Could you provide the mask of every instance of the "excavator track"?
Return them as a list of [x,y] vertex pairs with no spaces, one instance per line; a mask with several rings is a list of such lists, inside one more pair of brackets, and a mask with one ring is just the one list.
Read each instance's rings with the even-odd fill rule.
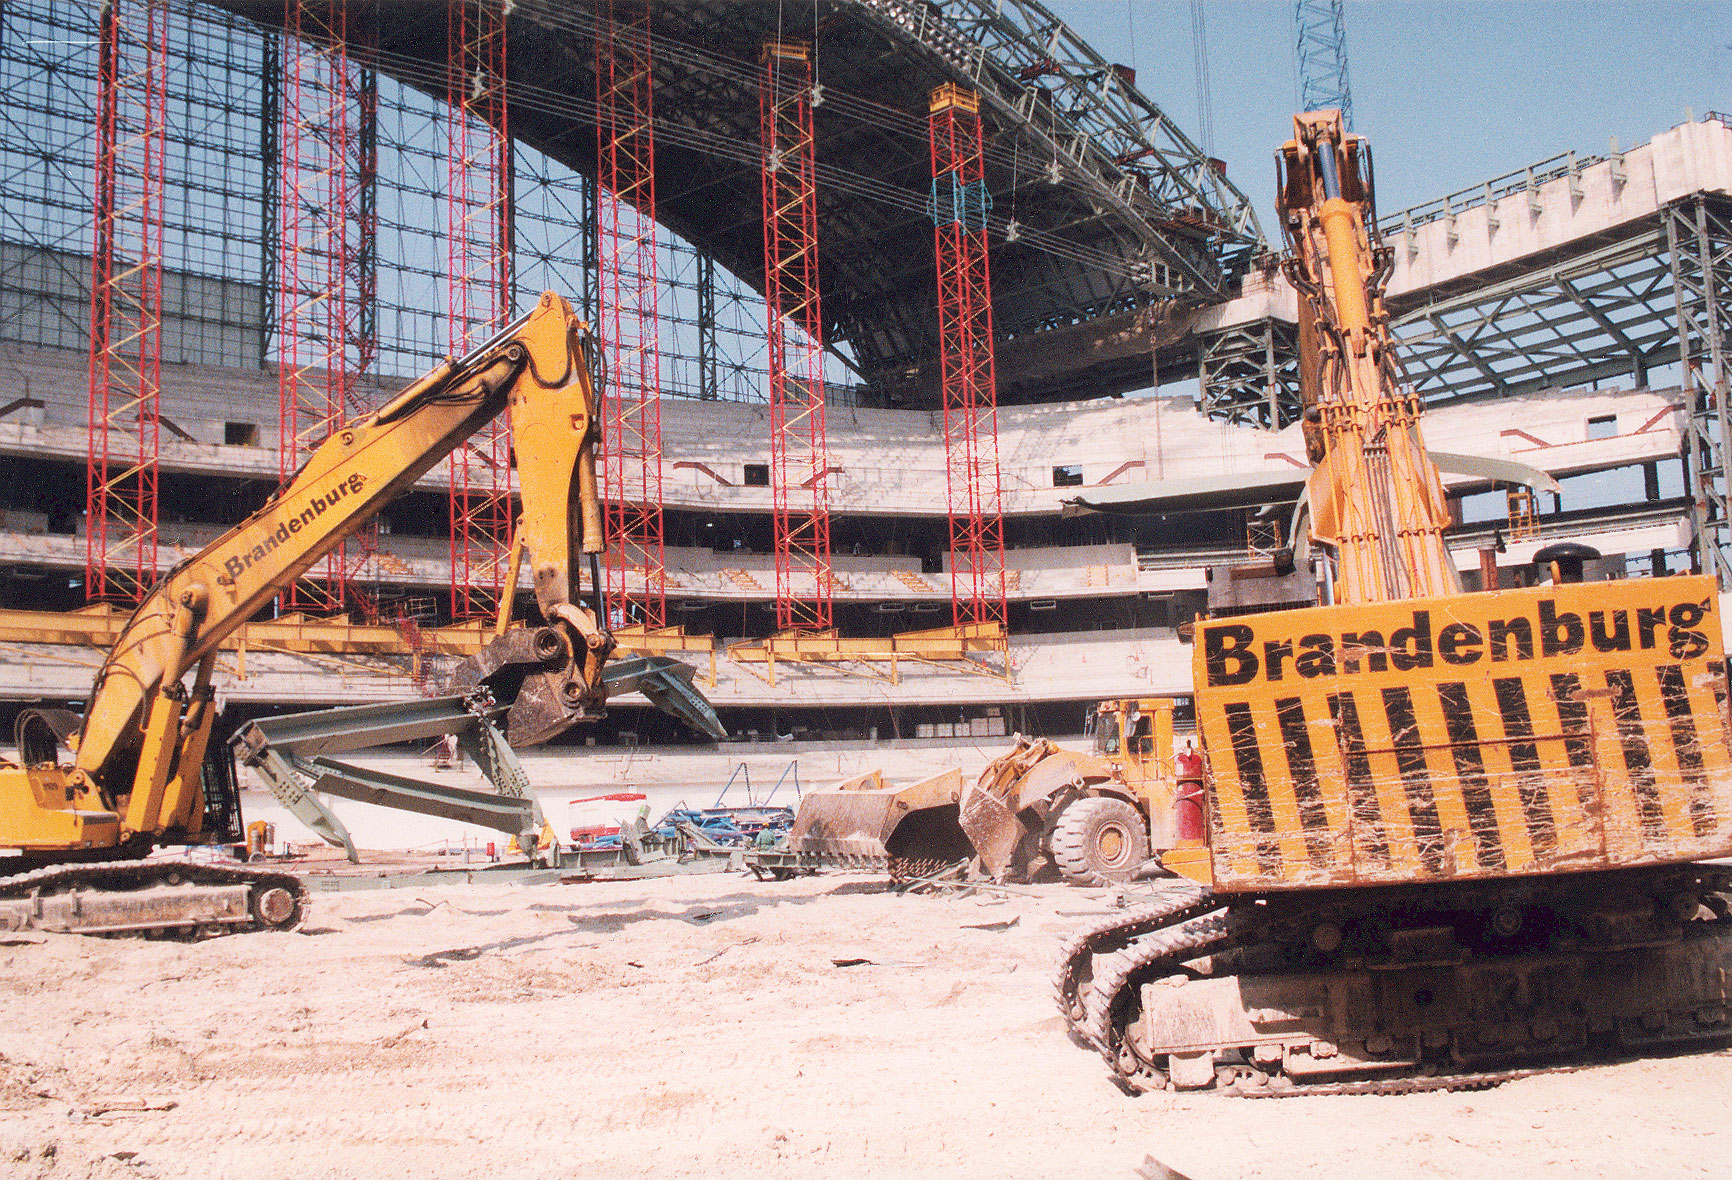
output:
[[1114,1081],[1133,1093],[1165,1087],[1167,1079],[1154,1062],[1143,1059],[1126,1036],[1125,999],[1135,999],[1140,983],[1149,978],[1178,973],[1185,962],[1224,948],[1232,940],[1225,915],[1212,915],[1193,919],[1141,937],[1099,960],[1089,989],[1081,995],[1084,1011],[1080,1034],[1099,1050],[1114,1073]]
[[1067,939],[1060,952],[1060,964],[1054,980],[1055,997],[1070,1029],[1081,1036],[1084,1017],[1083,996],[1093,979],[1095,956],[1113,953],[1140,937],[1222,908],[1221,902],[1187,891],[1183,896],[1122,911],[1077,932]]
[[[1055,982],[1056,1000],[1075,1036],[1103,1054],[1115,1083],[1128,1092],[1199,1089],[1252,1098],[1471,1090],[1635,1053],[1681,1051],[1732,1042],[1732,1003],[1718,982],[1732,966],[1732,905],[1724,867],[1689,866],[1631,873],[1584,890],[1581,883],[1533,882],[1525,894],[1495,883],[1443,892],[1409,888],[1305,897],[1203,897],[1141,908],[1089,926],[1067,941]],[[1520,913],[1528,925],[1489,922]]]
[[197,938],[251,930],[291,930],[302,922],[310,906],[304,882],[295,875],[237,865],[217,865],[176,858],[52,866],[0,879],[0,930],[32,930],[112,936]]
[[1561,1065],[1546,1069],[1519,1069],[1474,1073],[1426,1075],[1392,1079],[1375,1079],[1346,1082],[1279,1085],[1268,1082],[1238,1081],[1218,1088],[1218,1092],[1226,1096],[1252,1099],[1324,1096],[1389,1096],[1442,1091],[1473,1091],[1490,1089],[1508,1082],[1542,1074],[1575,1072],[1576,1066]]

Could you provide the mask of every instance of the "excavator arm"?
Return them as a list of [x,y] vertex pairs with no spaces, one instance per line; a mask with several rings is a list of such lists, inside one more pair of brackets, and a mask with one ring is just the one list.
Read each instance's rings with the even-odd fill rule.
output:
[[[530,561],[541,626],[506,630],[507,593],[495,646],[513,647],[491,661],[495,674],[530,665],[516,680],[541,695],[534,740],[545,740],[598,710],[605,700],[602,669],[612,649],[597,577],[603,540],[595,467],[599,407],[589,365],[591,339],[565,299],[548,291],[534,310],[467,355],[443,363],[370,416],[345,425],[314,450],[296,476],[260,510],[168,574],[138,608],[105,660],[88,703],[67,788],[121,812],[121,839],[185,827],[197,797],[198,768],[214,715],[211,673],[222,641],[487,422],[509,408],[523,505],[508,586],[515,586],[519,559]],[[593,591],[590,606],[580,605],[576,592],[586,557]]]
[[1362,137],[1346,133],[1338,110],[1296,115],[1295,136],[1280,149],[1277,201],[1288,246],[1285,271],[1300,295],[1301,381],[1307,449],[1315,469],[1307,485],[1315,539],[1334,548],[1338,566],[1336,600],[1345,603],[1377,602],[1460,593],[1460,582],[1444,540],[1449,514],[1438,469],[1422,445],[1417,398],[1402,382],[1383,296],[1391,255],[1377,238],[1369,148]]

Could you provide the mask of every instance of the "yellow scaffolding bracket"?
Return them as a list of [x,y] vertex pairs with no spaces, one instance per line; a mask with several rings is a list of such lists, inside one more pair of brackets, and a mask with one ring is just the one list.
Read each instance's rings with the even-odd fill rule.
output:
[[[834,666],[845,674],[862,675],[900,684],[900,662],[909,660],[949,670],[1010,680],[1007,633],[1001,623],[990,621],[896,634],[888,638],[853,638],[840,636],[833,630],[814,632],[785,632],[760,641],[744,641],[726,646],[725,655],[749,673],[774,686],[777,661],[814,666]],[[995,668],[972,657],[998,655],[1001,665]],[[763,675],[751,669],[750,664],[764,664]],[[844,668],[845,663],[861,665],[859,669]]]

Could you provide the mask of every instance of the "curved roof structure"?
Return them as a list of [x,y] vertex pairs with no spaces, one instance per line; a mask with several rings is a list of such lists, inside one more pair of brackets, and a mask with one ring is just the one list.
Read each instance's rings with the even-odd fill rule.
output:
[[[1107,62],[1033,0],[821,0],[805,6],[714,0],[661,0],[653,5],[657,206],[660,220],[754,287],[763,279],[757,58],[764,43],[778,37],[816,41],[816,112],[822,304],[830,344],[845,344],[864,378],[900,402],[929,403],[935,391],[936,324],[926,112],[928,92],[946,81],[978,91],[986,133],[995,320],[1000,339],[1013,341],[1159,304],[1219,301],[1263,241],[1248,200],[1136,86],[1132,71]],[[583,173],[595,173],[594,3],[520,0],[508,6],[510,121],[514,137]],[[387,5],[377,31],[378,69],[439,98],[445,94],[446,21],[390,19],[407,10]],[[1054,368],[1049,358],[1021,380],[1014,364],[1000,374],[1004,401],[1037,399]],[[227,0],[223,5],[266,25],[281,23],[282,4]],[[382,9],[373,3],[349,3],[352,32]],[[1147,372],[1146,352],[1118,384],[1128,387]]]

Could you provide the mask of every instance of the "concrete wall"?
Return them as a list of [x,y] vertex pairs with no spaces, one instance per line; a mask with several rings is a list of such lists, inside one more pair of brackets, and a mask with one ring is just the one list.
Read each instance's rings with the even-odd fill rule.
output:
[[[1205,419],[1183,398],[1146,398],[1004,408],[999,415],[999,445],[1007,514],[1056,514],[1077,489],[1053,486],[1055,467],[1080,467],[1084,489],[1305,468],[1303,441],[1297,426],[1276,433]],[[1679,441],[1678,391],[1665,390],[1549,391],[1501,400],[1494,415],[1473,404],[1433,410],[1424,420],[1428,445],[1437,450],[1515,459],[1560,475],[1676,455]],[[947,507],[942,423],[925,411],[847,408],[829,414],[831,507],[838,514],[942,517]],[[275,376],[254,371],[165,365],[161,463],[164,469],[277,479]],[[666,502],[670,507],[770,513],[772,489],[744,485],[747,464],[768,464],[768,408],[749,404],[668,400],[663,403]],[[84,359],[69,352],[0,346],[0,408],[0,452],[83,462],[87,449]],[[260,446],[223,445],[225,423],[256,426]],[[1616,415],[1616,438],[1588,440],[1588,419]],[[417,484],[433,491],[449,486],[447,464],[440,464]]]

